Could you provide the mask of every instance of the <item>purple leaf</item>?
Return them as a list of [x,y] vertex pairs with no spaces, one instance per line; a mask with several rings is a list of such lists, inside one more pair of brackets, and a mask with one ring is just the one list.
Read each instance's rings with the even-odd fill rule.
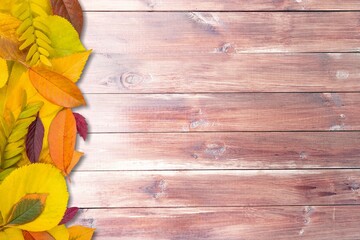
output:
[[29,159],[32,163],[34,163],[38,162],[41,152],[43,144],[44,132],[44,126],[40,118],[37,116],[36,118],[31,124],[28,129],[28,133],[26,139],[26,152]]
[[76,207],[70,207],[72,208],[67,208],[67,209],[65,213],[63,218],[59,224],[60,225],[66,224],[67,223],[73,219],[77,214],[79,209]]
[[86,141],[86,140],[88,133],[88,125],[85,118],[80,114],[78,113],[73,113],[76,121],[77,130],[80,136]]

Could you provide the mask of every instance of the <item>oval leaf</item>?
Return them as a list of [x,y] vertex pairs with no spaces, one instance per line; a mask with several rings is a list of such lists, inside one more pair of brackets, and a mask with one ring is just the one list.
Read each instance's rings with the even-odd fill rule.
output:
[[86,119],[81,114],[77,113],[73,113],[76,120],[76,122],[77,130],[80,136],[86,141],[86,140],[88,133],[88,125]]
[[69,232],[70,236],[69,240],[91,240],[95,229],[85,227],[81,226],[74,226],[69,228]]
[[50,126],[48,139],[49,141],[49,145],[50,155],[52,159],[55,166],[61,170],[66,174],[68,169],[71,164],[73,157],[75,147],[76,139],[76,121],[74,115],[70,109],[66,109],[59,112],[53,121]]
[[36,116],[36,118],[31,124],[28,129],[28,133],[26,139],[26,152],[29,159],[32,163],[34,163],[38,162],[42,148],[43,144],[44,134],[44,126],[40,118]]
[[46,194],[27,194],[17,203],[14,206],[11,213],[6,225],[9,226],[16,226],[25,224],[33,221],[38,217],[40,216],[44,209],[44,207],[47,196]]
[[77,214],[79,209],[76,207],[72,207],[67,209],[63,218],[59,224],[60,225],[66,224],[67,223],[73,219]]
[[78,33],[79,33],[80,36],[82,31],[83,25],[83,12],[80,3],[76,0],[51,0],[53,10],[53,14],[61,16],[69,20],[72,24]]
[[33,85],[42,96],[51,102],[60,106],[67,107],[76,107],[81,105],[85,105],[85,100],[82,94],[77,86],[72,81],[65,77],[57,73],[47,69],[37,67],[29,69],[29,76],[31,81]]

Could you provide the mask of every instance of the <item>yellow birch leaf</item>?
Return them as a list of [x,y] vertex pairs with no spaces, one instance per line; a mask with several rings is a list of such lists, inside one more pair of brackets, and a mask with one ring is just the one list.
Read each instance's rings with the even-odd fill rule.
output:
[[73,226],[68,229],[70,235],[69,240],[91,240],[94,233],[95,229],[91,228],[89,228],[81,226]]
[[11,213],[13,206],[21,200],[25,196],[29,194],[38,193],[47,194],[46,204],[40,216],[33,221],[16,227],[23,230],[35,232],[47,231],[58,225],[65,213],[69,196],[65,179],[59,170],[53,166],[48,164],[42,164],[38,163],[29,165],[19,168],[14,171],[7,177],[5,179],[0,186],[0,210],[4,218],[7,219]]

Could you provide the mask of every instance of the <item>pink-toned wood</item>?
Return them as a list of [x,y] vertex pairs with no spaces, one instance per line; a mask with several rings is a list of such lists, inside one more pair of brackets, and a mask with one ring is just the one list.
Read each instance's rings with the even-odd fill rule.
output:
[[126,0],[84,0],[83,3],[84,9],[94,11],[98,10],[123,11],[155,11],[159,10],[172,11],[215,11],[244,11],[242,10],[251,11],[294,10],[304,11],[313,10],[360,10],[360,3],[356,0],[286,0],[275,0],[273,1],[265,0],[195,0]]
[[72,177],[71,187],[72,191],[72,205],[84,208],[125,207],[174,207],[207,206],[262,206],[285,205],[322,205],[345,204],[360,204],[360,172],[356,170],[325,170],[289,171],[277,170],[269,171],[249,170],[245,171],[136,171],[132,172],[124,171],[117,172],[115,171],[77,172]]
[[134,54],[149,54],[166,53],[171,54],[175,53],[188,54],[190,58],[195,55],[207,53],[215,53],[224,54],[224,52],[249,53],[303,52],[346,52],[360,51],[360,12],[320,12],[308,13],[292,12],[288,13],[278,12],[273,13],[265,12],[256,13],[250,12],[233,13],[223,12],[198,13],[176,12],[163,12],[159,13],[143,12],[132,13],[126,12],[92,12],[86,14],[87,22],[85,29],[84,40],[88,48],[94,48],[95,52],[109,54],[120,53],[126,56]]
[[86,93],[174,93],[215,92],[309,92],[360,91],[360,70],[358,66],[360,59],[360,54],[227,54],[205,53],[196,55],[180,54],[164,52],[159,51],[155,54],[94,54],[80,87]]
[[89,108],[80,111],[91,120],[91,132],[178,132],[201,131],[294,131],[309,130],[318,131],[360,130],[360,93],[299,93],[295,94],[273,93],[245,93],[241,94],[172,94],[104,95],[91,94],[86,96],[87,100],[90,104]]
[[86,157],[81,162],[77,169],[82,171],[91,170],[156,170],[179,169],[273,169],[316,168],[360,168],[360,133],[356,132],[300,133],[225,133],[156,134],[96,134],[90,135],[89,140],[85,143],[81,140],[79,148],[86,153]]
[[183,240],[187,239],[196,240],[212,239],[221,240],[237,240],[242,239],[251,240],[268,239],[287,240],[291,239],[314,240],[327,240],[331,239],[354,240],[359,239],[360,206],[334,206],[325,207],[307,206],[299,207],[237,208],[196,208],[174,209],[94,209],[82,211],[75,223],[97,228],[95,240]]

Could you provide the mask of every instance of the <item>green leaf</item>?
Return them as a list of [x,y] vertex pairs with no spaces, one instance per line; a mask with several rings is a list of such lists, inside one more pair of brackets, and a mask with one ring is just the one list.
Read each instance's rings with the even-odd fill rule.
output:
[[0,172],[0,182],[2,182],[10,173],[16,169],[17,168],[9,168]]
[[11,213],[6,225],[9,226],[16,226],[25,224],[33,221],[40,216],[44,209],[47,196],[48,195],[42,194],[29,194],[24,197],[17,203],[14,206]]

